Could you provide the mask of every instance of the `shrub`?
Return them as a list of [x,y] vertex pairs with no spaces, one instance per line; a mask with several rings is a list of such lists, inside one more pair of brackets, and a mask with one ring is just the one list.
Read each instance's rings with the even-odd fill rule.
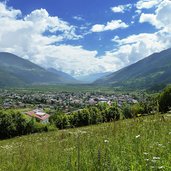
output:
[[137,114],[142,114],[144,110],[142,106],[138,103],[133,105],[132,104],[131,109],[132,117],[136,117],[139,115]]
[[168,85],[160,95],[159,98],[159,111],[163,113],[164,113],[170,110],[171,106],[171,85],[169,85],[169,87]]
[[127,119],[129,118],[133,118],[132,117],[131,105],[125,103],[125,105],[124,103],[122,109],[123,117]]
[[0,110],[0,139],[10,138],[15,136],[19,136],[27,134],[39,132],[48,131],[48,125],[43,124],[36,122],[34,118],[31,118],[19,112],[17,112],[13,110],[6,111],[4,110]]

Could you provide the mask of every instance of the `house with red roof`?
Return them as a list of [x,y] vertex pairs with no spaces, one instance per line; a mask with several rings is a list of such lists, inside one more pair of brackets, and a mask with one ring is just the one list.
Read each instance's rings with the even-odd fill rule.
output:
[[49,123],[49,119],[50,115],[44,112],[42,111],[44,110],[36,109],[35,110],[27,112],[26,111],[26,115],[28,115],[28,116],[36,118],[36,120],[40,122],[41,123]]

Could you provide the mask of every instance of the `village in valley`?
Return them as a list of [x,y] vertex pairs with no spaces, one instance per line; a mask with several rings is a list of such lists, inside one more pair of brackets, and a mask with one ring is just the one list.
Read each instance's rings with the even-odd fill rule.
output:
[[[0,93],[0,107],[4,109],[21,109],[26,112],[24,113],[32,117],[34,116],[38,120],[42,122],[46,123],[48,118],[49,118],[50,114],[53,114],[52,110],[53,111],[57,110],[65,113],[70,114],[70,112],[76,111],[84,108],[88,106],[94,106],[100,103],[106,103],[110,106],[113,102],[117,102],[118,106],[121,106],[124,102],[129,104],[133,104],[138,103],[139,99],[136,98],[131,95],[127,94],[108,93],[94,92],[54,92],[49,92],[51,91],[45,92],[36,92],[18,91],[14,92],[9,90],[1,90]],[[43,111],[48,111],[48,114]]]

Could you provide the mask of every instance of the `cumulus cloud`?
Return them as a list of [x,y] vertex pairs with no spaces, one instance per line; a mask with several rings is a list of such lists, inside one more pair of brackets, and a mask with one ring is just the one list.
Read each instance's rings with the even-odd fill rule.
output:
[[128,11],[132,8],[132,4],[128,4],[124,5],[121,5],[113,7],[110,9],[115,13],[125,13],[123,12]]
[[100,24],[93,25],[91,29],[92,32],[101,32],[105,31],[114,30],[121,28],[126,28],[129,26],[121,20],[113,20],[109,22],[108,21],[106,25]]
[[136,8],[140,10],[143,9],[149,9],[157,6],[162,0],[141,0],[137,2],[136,7]]
[[[148,22],[156,27],[157,31],[153,33],[142,33],[126,37],[121,39],[119,36],[115,36],[113,40],[117,46],[112,50],[108,51],[102,56],[97,56],[98,52],[84,49],[84,47],[64,44],[63,40],[76,40],[82,38],[82,36],[76,34],[77,27],[74,26],[56,16],[50,16],[48,12],[44,9],[35,10],[26,16],[22,16],[22,11],[7,7],[4,3],[0,3],[0,51],[4,51],[13,53],[40,65],[46,67],[53,67],[71,74],[75,76],[110,71],[115,71],[125,66],[133,63],[153,53],[169,48],[171,45],[171,2],[168,0],[163,0],[157,7],[156,5],[155,13],[148,14],[142,13],[139,20],[141,23]],[[105,24],[100,24],[92,26],[91,32],[99,32],[129,27],[122,20],[113,20]]]
[[171,2],[170,0],[163,0],[158,6],[156,9],[154,14],[146,14],[142,13],[140,17],[140,23],[147,22],[159,29],[164,29],[168,31],[168,32],[171,31]]
[[[62,70],[76,76],[77,75],[84,75],[99,72],[113,70],[117,69],[119,64],[119,60],[112,56],[105,56],[97,57],[97,51],[91,51],[87,50],[80,46],[67,45],[63,43],[63,40],[68,39],[78,39],[82,37],[75,33],[76,28],[65,21],[57,17],[51,17],[45,9],[41,9],[35,10],[26,16],[22,16],[21,10],[16,10],[12,8],[7,7],[4,3],[0,3],[0,42],[0,51],[4,51],[13,53],[19,56],[29,60],[35,63],[44,67],[53,67],[57,69]],[[110,27],[110,24],[107,26]]]
[[171,38],[169,42],[166,42],[167,39],[168,41],[168,37],[166,36],[171,36],[171,35],[167,34],[163,31],[159,31],[155,33],[143,33],[135,35],[128,36],[128,37],[123,39],[119,39],[119,37],[116,37],[112,40],[117,43],[118,43],[119,46],[117,51],[113,52],[113,55],[117,56],[122,60],[125,65],[128,65],[133,63],[145,57],[146,57],[155,52],[158,52],[162,50],[170,47]]
[[131,35],[125,38],[121,39],[117,36],[116,36],[111,40],[116,43],[117,43],[118,47],[118,49],[112,52],[113,51],[109,52],[114,56],[116,56],[120,59],[121,59],[125,66],[133,63],[153,53],[158,52],[171,47],[171,12],[170,14],[171,8],[171,1],[167,0],[163,0],[156,8],[154,13],[148,14],[142,13],[139,20],[140,23],[147,22],[156,27],[157,31],[153,33],[142,33],[135,35]]
[[157,20],[155,14],[148,14],[142,13],[140,17],[139,22],[142,23],[148,22],[149,23],[157,28],[160,28],[161,27],[160,24]]
[[8,10],[6,6],[4,3],[0,3],[0,17],[2,18],[3,17],[16,18],[16,17],[21,15],[21,11],[20,10],[16,10],[12,8],[8,8]]

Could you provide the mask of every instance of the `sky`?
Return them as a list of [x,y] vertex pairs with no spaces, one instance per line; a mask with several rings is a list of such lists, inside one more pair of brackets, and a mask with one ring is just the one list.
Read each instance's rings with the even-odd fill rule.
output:
[[4,1],[0,0],[0,51],[12,53],[37,64],[45,68],[54,68],[70,74],[75,77],[104,72],[113,72],[138,61],[148,56],[153,53],[158,52],[171,47],[171,0],[165,0],[98,0],[31,0],[27,1],[19,0],[10,0]]

